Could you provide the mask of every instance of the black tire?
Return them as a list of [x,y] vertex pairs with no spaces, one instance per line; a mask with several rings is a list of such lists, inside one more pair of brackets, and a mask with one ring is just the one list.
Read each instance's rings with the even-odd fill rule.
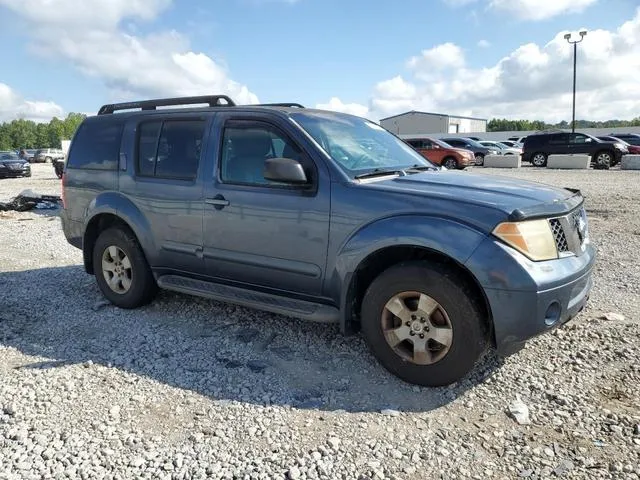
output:
[[547,163],[548,155],[542,152],[535,152],[531,157],[531,162],[533,166],[540,167],[546,167]]
[[[417,385],[433,387],[447,385],[458,381],[468,373],[486,348],[487,336],[482,310],[471,288],[463,277],[445,265],[427,262],[407,262],[390,268],[378,276],[369,287],[364,297],[361,312],[362,331],[372,353],[386,369],[405,381]],[[386,303],[402,292],[415,292],[424,293],[440,304],[447,314],[452,332],[452,338],[450,348],[441,359],[428,365],[418,364],[401,356],[390,345],[385,338],[382,325],[382,320]]]
[[484,164],[484,160],[485,156],[483,154],[479,153],[474,155],[475,159],[475,165],[479,166],[483,166]]
[[447,169],[452,170],[457,169],[459,168],[457,160],[453,157],[447,157],[442,161],[442,165],[446,167]]
[[608,150],[604,150],[596,153],[593,157],[594,168],[599,169],[603,169],[607,170],[615,164],[615,154]]
[[[157,292],[157,285],[141,248],[136,238],[129,230],[114,227],[101,232],[94,246],[93,259],[94,271],[98,286],[108,301],[121,308],[132,309],[145,305],[152,301]],[[105,250],[112,246],[117,247],[128,257],[130,263],[131,277],[129,290],[124,293],[119,293],[113,290],[108,284],[102,269],[102,261]]]

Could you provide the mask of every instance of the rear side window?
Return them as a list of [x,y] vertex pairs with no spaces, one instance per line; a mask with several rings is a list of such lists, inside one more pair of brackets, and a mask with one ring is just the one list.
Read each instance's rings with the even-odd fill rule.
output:
[[104,121],[94,121],[90,122],[84,122],[79,128],[76,134],[69,153],[68,164],[69,168],[89,169],[102,170],[115,170],[117,169],[120,146],[123,127],[121,123],[108,122]]
[[192,180],[196,177],[201,153],[205,122],[201,120],[176,120],[174,121],[156,121],[143,123],[139,126],[138,143],[138,156],[137,160],[138,174],[142,176],[172,179]]

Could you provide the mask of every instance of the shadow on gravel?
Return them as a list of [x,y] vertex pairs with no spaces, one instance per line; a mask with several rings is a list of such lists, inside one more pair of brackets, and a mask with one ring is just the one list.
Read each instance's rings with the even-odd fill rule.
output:
[[39,358],[19,369],[50,369],[91,362],[133,373],[177,388],[191,390],[219,402],[237,401],[262,405],[289,405],[295,408],[357,412],[380,411],[384,409],[425,413],[450,402],[491,375],[502,362],[492,354],[486,356],[467,379],[451,387],[430,389],[414,387],[397,379],[378,365],[359,336],[343,337],[336,327],[315,324],[188,296],[162,292],[151,305],[134,311],[122,310],[104,302],[93,277],[86,274],[81,266],[0,273],[0,343]]

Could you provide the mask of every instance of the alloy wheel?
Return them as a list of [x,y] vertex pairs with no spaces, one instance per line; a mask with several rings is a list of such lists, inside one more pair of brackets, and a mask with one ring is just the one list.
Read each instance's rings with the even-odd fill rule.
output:
[[131,288],[133,274],[130,260],[123,250],[116,246],[112,245],[104,250],[102,257],[102,272],[106,282],[110,289],[116,293],[121,294],[126,294]]

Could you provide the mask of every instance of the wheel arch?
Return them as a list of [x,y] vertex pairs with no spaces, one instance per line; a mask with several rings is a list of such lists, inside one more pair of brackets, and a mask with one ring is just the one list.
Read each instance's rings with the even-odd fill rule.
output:
[[485,327],[493,339],[493,325],[491,308],[487,297],[478,280],[469,269],[453,257],[435,249],[423,246],[408,244],[400,244],[383,247],[369,254],[361,261],[345,283],[345,291],[343,298],[341,321],[341,328],[345,333],[354,332],[359,330],[361,306],[366,291],[373,281],[383,272],[392,267],[406,262],[423,261],[437,263],[453,270],[466,281],[474,295],[474,299],[480,308]]

